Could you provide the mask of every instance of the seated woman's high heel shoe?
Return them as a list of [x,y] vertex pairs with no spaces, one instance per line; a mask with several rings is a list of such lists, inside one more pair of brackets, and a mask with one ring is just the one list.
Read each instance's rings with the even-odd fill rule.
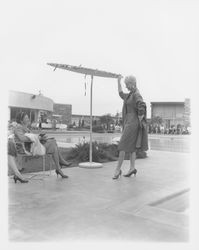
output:
[[131,171],[125,175],[122,176],[126,177],[130,177],[133,173],[136,177],[137,171],[137,169],[135,169]]
[[14,176],[13,178],[15,183],[18,181],[20,181],[22,183],[28,183],[28,180],[24,180],[15,175]]
[[118,174],[113,176],[112,179],[117,179],[121,176],[122,172],[121,169]]
[[59,169],[60,170],[56,169],[55,171],[57,175],[57,178],[59,174],[62,178],[68,178],[68,176],[67,175],[63,175],[65,174]]

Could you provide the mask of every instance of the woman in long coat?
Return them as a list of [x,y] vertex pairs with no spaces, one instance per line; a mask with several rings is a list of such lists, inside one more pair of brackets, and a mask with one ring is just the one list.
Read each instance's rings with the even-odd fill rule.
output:
[[130,168],[127,174],[123,175],[126,177],[130,177],[132,174],[136,175],[137,171],[135,168],[136,150],[139,149],[146,151],[148,148],[148,142],[146,122],[146,105],[143,101],[143,99],[138,90],[136,86],[136,78],[133,76],[127,76],[124,81],[127,89],[129,90],[129,93],[124,93],[122,90],[121,81],[121,77],[118,78],[118,89],[119,95],[123,100],[123,108],[122,112],[123,124],[123,132],[118,146],[119,152],[119,157],[116,169],[114,174],[113,179],[118,179],[122,173],[121,168],[125,155],[125,153],[129,153],[130,157]]

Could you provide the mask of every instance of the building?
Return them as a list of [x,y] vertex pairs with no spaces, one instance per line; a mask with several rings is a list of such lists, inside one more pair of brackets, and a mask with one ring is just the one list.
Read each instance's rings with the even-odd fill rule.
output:
[[52,117],[58,122],[64,124],[70,125],[72,122],[72,105],[70,104],[66,104],[54,103],[53,108],[53,115]]
[[[90,124],[90,115],[84,115],[72,114],[72,120],[71,124],[77,126],[82,126],[83,123],[83,126],[89,126]],[[123,113],[117,113],[116,116],[111,116],[112,120],[115,126],[116,125],[121,123],[121,114]],[[102,125],[101,122],[101,117],[105,115],[96,116],[98,115],[94,115],[92,116],[93,124],[94,125]]]
[[186,98],[185,100],[184,107],[184,122],[186,127],[189,127],[191,124],[190,118],[191,110],[190,103],[190,99]]
[[151,119],[152,121],[154,117],[161,117],[163,121],[163,125],[166,127],[177,126],[177,125],[186,126],[186,127],[190,125],[190,99],[185,99],[185,102],[151,102]]
[[[90,124],[90,115],[84,115],[72,114],[72,117],[71,124],[77,126],[89,126]],[[96,125],[98,125],[100,120],[100,116],[92,116],[93,123]]]
[[8,106],[9,110],[8,117],[9,120],[15,120],[16,116],[17,113],[23,111],[27,113],[30,119],[31,123],[37,122],[40,116],[41,118],[44,114],[47,116],[51,115],[53,111],[53,100],[42,95],[43,94],[37,94],[39,95],[15,91],[9,91],[9,95]]

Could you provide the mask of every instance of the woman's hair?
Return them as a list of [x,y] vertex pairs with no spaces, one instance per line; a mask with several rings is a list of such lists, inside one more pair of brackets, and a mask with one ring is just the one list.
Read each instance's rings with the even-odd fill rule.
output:
[[19,112],[16,116],[16,122],[20,124],[21,124],[24,118],[27,114],[26,112]]
[[130,83],[136,85],[136,78],[132,75],[128,75],[130,76],[126,76],[124,80],[125,83]]

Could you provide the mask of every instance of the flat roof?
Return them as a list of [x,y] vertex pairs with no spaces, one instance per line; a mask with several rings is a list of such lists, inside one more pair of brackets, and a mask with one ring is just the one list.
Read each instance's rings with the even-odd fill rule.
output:
[[55,101],[53,105],[59,105],[68,106],[72,106],[72,104],[59,103],[56,102],[55,104]]
[[53,110],[53,100],[40,94],[32,94],[18,91],[10,90],[9,91],[9,95],[8,106],[14,108],[14,107],[19,108],[23,108],[40,110],[44,110],[52,112]]
[[179,104],[184,105],[184,102],[149,102],[152,104],[171,104],[169,105],[175,104]]

